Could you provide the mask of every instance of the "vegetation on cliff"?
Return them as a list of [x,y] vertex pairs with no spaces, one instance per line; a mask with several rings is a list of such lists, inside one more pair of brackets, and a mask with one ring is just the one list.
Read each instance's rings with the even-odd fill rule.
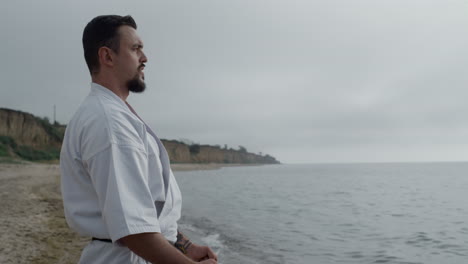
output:
[[27,113],[10,109],[0,108],[0,158],[4,159],[13,158],[19,158],[31,161],[38,161],[57,160],[59,157],[60,149],[64,131],[64,126],[57,123],[52,125],[47,118],[39,118]]
[[59,159],[60,149],[56,147],[43,148],[39,149],[30,146],[20,145],[16,144],[15,140],[8,136],[0,136],[0,157],[4,158],[7,157],[18,157],[26,160],[33,161],[38,161],[55,160]]
[[[59,160],[60,149],[65,130],[65,126],[58,123],[51,124],[48,118],[42,118],[36,117],[31,114],[10,109],[0,108],[0,159],[5,158],[19,158],[31,161]],[[176,163],[222,163],[255,164],[274,164],[279,163],[274,157],[267,155],[249,153],[245,147],[239,146],[238,150],[227,148],[226,144],[223,149],[219,146],[203,145],[173,140],[161,140],[168,152],[171,162]]]

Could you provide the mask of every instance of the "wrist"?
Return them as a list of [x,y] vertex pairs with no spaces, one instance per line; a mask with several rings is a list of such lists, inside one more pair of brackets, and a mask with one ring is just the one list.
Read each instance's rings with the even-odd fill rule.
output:
[[192,242],[189,240],[180,240],[182,241],[177,241],[174,245],[179,251],[186,255],[188,251],[191,247],[192,246]]

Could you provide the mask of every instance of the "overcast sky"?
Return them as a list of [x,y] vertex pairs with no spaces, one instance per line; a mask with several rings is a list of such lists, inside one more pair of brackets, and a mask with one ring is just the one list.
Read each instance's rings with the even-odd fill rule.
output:
[[268,153],[285,163],[334,162],[451,161],[468,160],[468,1],[433,0],[284,0],[120,1],[20,1],[3,1],[0,5],[0,77],[1,83],[0,106],[24,111],[53,119],[53,104],[57,106],[57,121],[67,123],[89,90],[90,77],[84,60],[81,42],[83,28],[94,16],[105,14],[132,15],[135,19],[149,60],[145,72],[147,91],[142,95],[131,95],[128,100],[162,139],[188,139],[201,144],[225,144],[236,149],[240,144],[250,151]]

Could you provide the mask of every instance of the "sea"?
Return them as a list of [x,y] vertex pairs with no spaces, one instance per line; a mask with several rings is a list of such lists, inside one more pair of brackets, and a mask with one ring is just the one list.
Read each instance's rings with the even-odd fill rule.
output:
[[319,264],[352,263],[459,264],[468,263],[468,163],[455,162],[451,163],[407,163],[270,165],[222,168],[218,170],[175,172],[183,197],[183,209],[179,228],[197,243],[210,246],[218,255],[220,264],[289,263]]

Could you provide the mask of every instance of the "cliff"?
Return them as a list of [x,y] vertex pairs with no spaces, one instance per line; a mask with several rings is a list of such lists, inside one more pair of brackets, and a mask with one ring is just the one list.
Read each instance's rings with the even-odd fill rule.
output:
[[61,144],[65,127],[58,124],[53,125],[49,123],[48,119],[41,119],[36,117],[31,114],[10,109],[0,108],[0,158],[20,158],[28,160],[55,160],[59,158]]
[[[18,157],[30,160],[45,160],[58,159],[61,145],[65,129],[65,126],[58,124],[50,124],[49,120],[45,118],[42,119],[27,113],[10,109],[0,108],[0,157]],[[247,152],[245,148],[238,150],[223,148],[216,146],[194,144],[190,145],[174,140],[161,140],[166,148],[168,152],[171,162],[178,163],[228,163],[251,164],[272,164],[279,163],[275,158],[268,155],[260,155]]]
[[59,129],[50,124],[46,119],[41,119],[36,117],[31,114],[4,108],[0,108],[0,135],[8,136],[15,140],[16,143],[20,145],[26,145],[37,148],[48,147],[53,146],[57,147],[61,145],[63,135],[60,134]]
[[173,140],[161,140],[170,156],[171,162],[178,163],[227,163],[250,164],[275,164],[279,163],[274,157],[267,155],[261,155],[250,153],[244,150],[224,149],[217,146],[203,145],[194,144],[190,145]]

